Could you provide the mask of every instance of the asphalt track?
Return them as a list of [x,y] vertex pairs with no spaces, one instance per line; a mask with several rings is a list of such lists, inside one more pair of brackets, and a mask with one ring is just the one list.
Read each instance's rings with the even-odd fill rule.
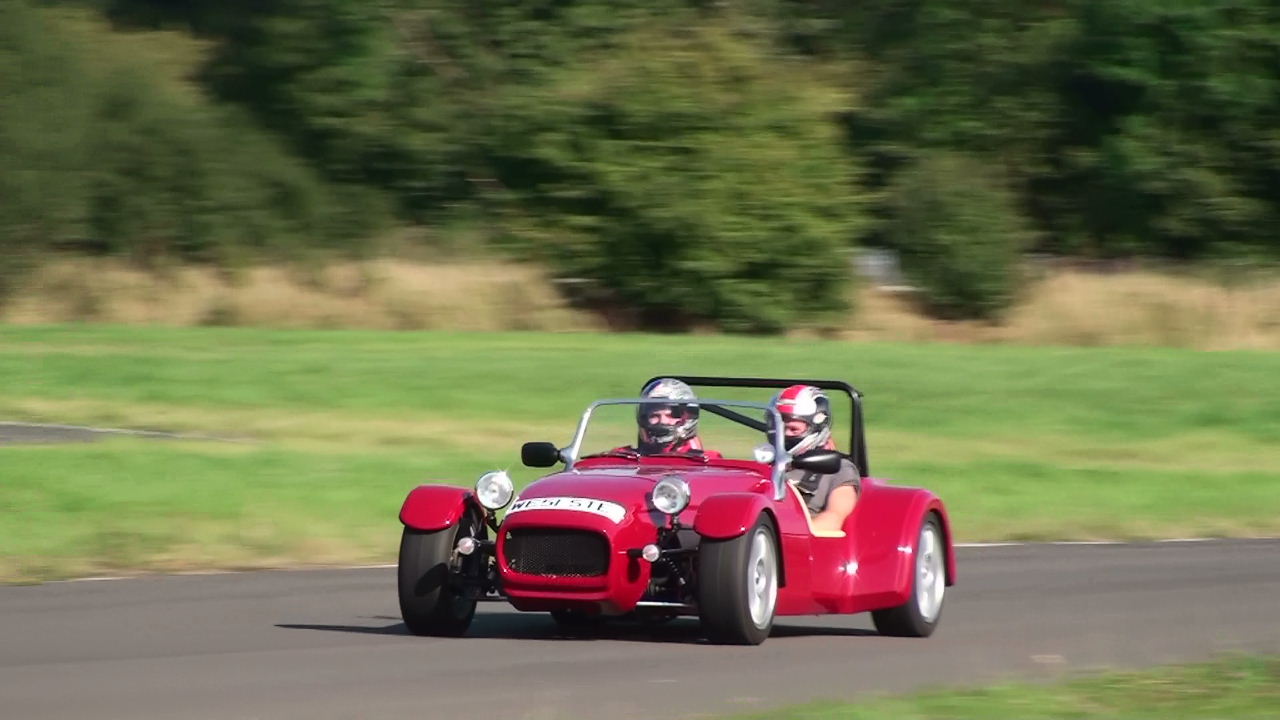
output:
[[824,698],[849,699],[937,686],[1019,679],[1050,679],[1084,670],[1206,659],[1224,651],[1280,652],[1280,540],[1240,540],[1117,545],[1036,545],[960,549],[960,584],[950,589],[939,632],[926,640],[879,638],[865,615],[782,618],[762,647],[715,647],[700,640],[695,620],[685,618],[651,630],[631,624],[584,636],[562,636],[547,615],[517,613],[504,604],[484,604],[469,636],[458,640],[408,636],[398,616],[393,568],[172,576],[0,587],[0,718],[377,718],[394,717],[609,718],[697,717],[751,711]]

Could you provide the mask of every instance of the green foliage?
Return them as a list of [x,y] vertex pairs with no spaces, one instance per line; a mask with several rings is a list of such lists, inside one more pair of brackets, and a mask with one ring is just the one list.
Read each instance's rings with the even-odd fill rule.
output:
[[[852,187],[854,161],[840,152],[834,113],[844,108],[842,97],[791,59],[772,55],[756,41],[716,27],[678,27],[662,24],[630,34],[616,49],[563,73],[546,95],[526,98],[529,131],[507,150],[510,163],[538,170],[526,174],[527,185],[516,190],[528,215],[541,214],[533,231],[551,263],[565,274],[592,279],[654,327],[678,327],[707,320],[731,331],[777,331],[797,325],[815,325],[845,308],[851,281],[846,247],[861,214]],[[555,107],[555,114],[532,117],[532,108]]]
[[874,71],[870,92],[852,128],[884,183],[904,162],[931,147],[974,154],[1002,170],[1039,227],[1042,250],[1095,255],[1158,255],[1191,258],[1217,254],[1280,250],[1274,231],[1280,224],[1280,139],[1275,132],[1280,116],[1280,14],[1271,0],[1171,3],[1163,0],[1071,1],[1051,4],[993,3],[986,0],[919,0],[859,3],[761,0],[779,19],[786,38],[814,53],[867,56]]
[[521,241],[571,276],[588,278],[647,323],[668,328],[709,321],[733,330],[777,331],[794,324],[815,324],[845,307],[849,275],[843,253],[858,215],[850,187],[855,165],[842,151],[834,115],[844,104],[810,74],[819,71],[773,55],[766,30],[755,28],[753,37],[735,37],[722,17],[679,0],[653,2],[395,2],[376,5],[338,0],[280,0],[250,9],[237,21],[215,22],[198,10],[192,15],[227,38],[205,74],[221,96],[243,103],[332,177],[384,187],[396,195],[408,219],[471,224],[487,217],[493,235]]
[[961,318],[992,318],[1011,303],[1017,288],[1020,257],[1030,238],[1024,219],[1018,214],[1013,197],[980,162],[958,155],[934,153],[914,163],[898,174],[887,194],[891,218],[885,227],[887,238],[900,252],[904,275],[919,288],[927,305],[940,315]]
[[[976,0],[744,0],[735,4],[691,0],[64,0],[94,6],[129,27],[174,28],[199,52],[174,64],[145,41],[131,55],[103,30],[70,35],[64,16],[19,0],[0,7],[0,247],[12,259],[49,246],[212,259],[298,248],[359,246],[393,201],[401,220],[430,226],[475,228],[476,243],[501,239],[603,289],[606,300],[667,328],[705,322],[736,330],[775,331],[840,310],[848,289],[841,251],[852,237],[879,244],[891,228],[914,224],[901,201],[917,159],[960,152],[1000,181],[973,203],[999,215],[981,223],[1020,236],[1023,215],[1042,251],[1096,256],[1277,257],[1280,207],[1280,13],[1272,0],[1126,0],[1015,4]],[[932,277],[970,277],[937,301],[946,312],[990,316],[1012,295],[1005,282],[980,281],[957,256],[956,272],[929,271]],[[900,234],[892,241],[906,254],[952,258]]]
[[[304,244],[332,246],[368,229],[380,213],[366,188],[339,189],[319,183],[310,170],[288,156],[238,112],[174,93],[139,62],[117,61],[105,52],[91,58],[85,34],[70,31],[70,20],[17,3],[0,7],[0,84],[7,102],[0,103],[0,192],[7,200],[0,210],[0,241],[28,253],[67,249],[123,254],[148,262],[166,256],[205,260],[258,251],[280,253]],[[356,222],[350,218],[356,211],[373,212]]]
[[1075,35],[1063,51],[1073,61],[1061,90],[1066,105],[1073,110],[1062,128],[1060,143],[1062,162],[1053,189],[1055,227],[1063,236],[1091,238],[1103,245],[1102,251],[1135,251],[1189,257],[1253,248],[1280,250],[1275,233],[1280,224],[1280,137],[1276,131],[1280,110],[1280,15],[1274,3],[1263,0],[1182,4],[1139,0],[1102,4],[1077,1]]
[[573,62],[581,50],[607,44],[621,30],[680,6],[678,1],[609,3],[507,0],[398,0],[376,4],[354,0],[277,0],[249,5],[236,15],[200,10],[210,3],[196,3],[191,12],[227,38],[205,72],[210,86],[223,97],[244,104],[333,178],[385,187],[397,196],[408,218],[434,222],[463,205],[478,203],[476,195],[494,183],[492,142],[508,95],[538,84],[549,70]]
[[0,3],[0,296],[7,285],[16,281],[31,254],[49,244],[73,241],[86,235],[88,174],[79,160],[92,114],[91,83],[83,74],[72,71],[72,52],[63,44],[47,42],[49,28],[40,16],[22,3]]

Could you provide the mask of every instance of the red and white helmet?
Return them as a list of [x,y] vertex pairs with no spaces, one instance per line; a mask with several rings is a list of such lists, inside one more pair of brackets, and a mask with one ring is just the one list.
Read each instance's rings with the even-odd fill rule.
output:
[[792,385],[779,392],[770,403],[781,415],[784,423],[791,420],[803,420],[807,426],[805,432],[798,436],[784,437],[784,446],[793,455],[798,455],[811,450],[830,447],[831,433],[830,402],[826,395],[818,388],[806,385]]
[[[637,409],[637,421],[639,428],[639,446],[647,452],[671,452],[696,437],[699,413],[695,392],[685,382],[673,378],[660,378],[647,385],[641,393],[644,399],[679,401],[669,402],[642,403]],[[670,417],[674,419],[673,423],[654,422],[654,410],[670,410]]]

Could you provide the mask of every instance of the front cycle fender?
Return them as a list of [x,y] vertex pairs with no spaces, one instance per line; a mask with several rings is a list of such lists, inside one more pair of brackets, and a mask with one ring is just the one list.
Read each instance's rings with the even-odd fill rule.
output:
[[451,485],[430,484],[418,486],[411,491],[403,502],[399,517],[400,521],[407,527],[425,531],[435,531],[455,526],[469,506],[476,508],[482,518],[485,514],[471,490]]

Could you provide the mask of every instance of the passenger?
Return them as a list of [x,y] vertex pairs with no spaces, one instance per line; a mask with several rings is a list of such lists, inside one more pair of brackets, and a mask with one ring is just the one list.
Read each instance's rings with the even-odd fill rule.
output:
[[[811,525],[815,531],[841,531],[846,519],[855,507],[860,491],[860,471],[847,457],[842,460],[840,470],[832,474],[823,474],[793,469],[787,470],[787,480],[798,490],[811,517]],[[831,434],[830,401],[819,388],[806,385],[793,385],[783,390],[774,397],[771,404],[780,414],[783,422],[784,446],[794,457],[816,449],[835,450]]]

